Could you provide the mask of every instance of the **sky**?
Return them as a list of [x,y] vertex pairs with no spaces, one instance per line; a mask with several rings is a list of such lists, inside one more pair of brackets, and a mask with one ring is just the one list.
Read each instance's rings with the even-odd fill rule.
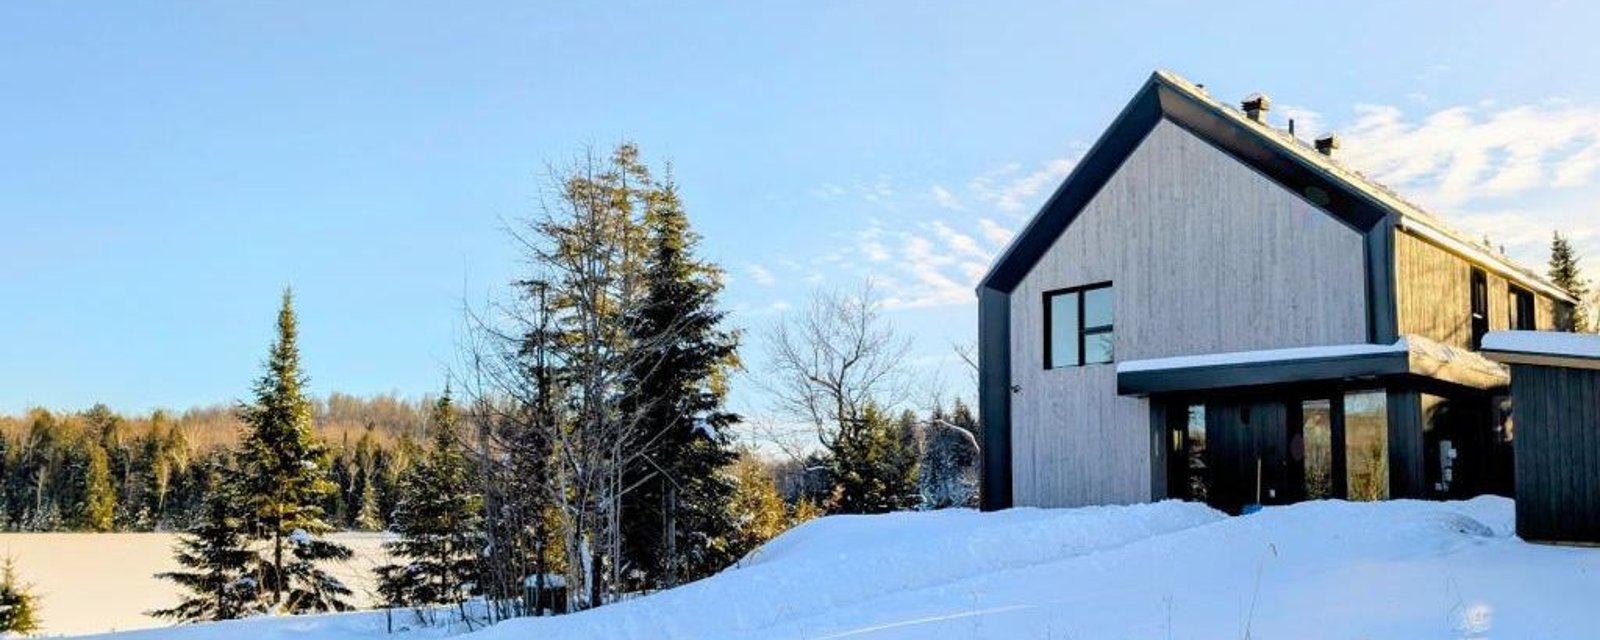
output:
[[[727,269],[730,324],[747,331],[744,353],[753,376],[762,369],[760,329],[803,306],[811,290],[876,281],[890,321],[915,340],[910,361],[930,388],[961,394],[967,379],[951,347],[971,342],[977,320],[971,288],[997,254],[1155,68],[1174,70],[1228,100],[1261,90],[1307,135],[1336,130],[1345,138],[1340,157],[1475,236],[1487,234],[1514,256],[1542,267],[1553,228],[1570,234],[1600,276],[1600,46],[1591,33],[1600,11],[1594,3],[1336,3],[1292,12],[1261,3],[794,2],[790,3],[576,3],[232,2],[4,3],[0,20],[0,413],[106,403],[125,412],[226,402],[245,396],[267,350],[280,290],[294,287],[313,393],[437,393],[457,360],[463,305],[497,296],[525,269],[503,228],[538,212],[550,165],[631,139],[654,164],[671,165],[707,257]],[[758,416],[770,406],[760,389],[743,378],[735,384],[735,409]]]

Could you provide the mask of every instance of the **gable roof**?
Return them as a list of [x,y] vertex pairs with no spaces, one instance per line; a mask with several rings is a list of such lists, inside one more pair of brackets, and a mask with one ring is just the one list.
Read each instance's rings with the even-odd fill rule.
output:
[[1537,273],[1466,238],[1423,209],[1286,132],[1253,120],[1210,97],[1203,88],[1169,72],[1156,71],[1138,92],[986,274],[978,288],[1010,293],[1157,123],[1165,119],[1202,138],[1363,234],[1385,220],[1525,287],[1566,302],[1576,302],[1572,296]]

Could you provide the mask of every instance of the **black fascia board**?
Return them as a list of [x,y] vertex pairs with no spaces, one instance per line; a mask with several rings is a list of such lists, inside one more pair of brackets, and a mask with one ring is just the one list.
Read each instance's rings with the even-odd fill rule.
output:
[[1117,376],[1119,396],[1144,396],[1155,394],[1328,381],[1399,376],[1409,374],[1409,354],[1403,350],[1390,353],[1368,354],[1299,359],[1290,361],[1241,363],[1142,371],[1119,372]]

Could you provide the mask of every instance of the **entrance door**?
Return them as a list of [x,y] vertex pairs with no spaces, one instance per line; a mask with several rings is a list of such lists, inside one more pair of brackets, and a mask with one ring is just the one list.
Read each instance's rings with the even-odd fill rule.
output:
[[1287,404],[1281,401],[1237,400],[1214,400],[1206,404],[1207,451],[1211,475],[1210,504],[1226,511],[1237,513],[1248,504],[1285,504],[1294,500],[1295,492],[1291,486]]

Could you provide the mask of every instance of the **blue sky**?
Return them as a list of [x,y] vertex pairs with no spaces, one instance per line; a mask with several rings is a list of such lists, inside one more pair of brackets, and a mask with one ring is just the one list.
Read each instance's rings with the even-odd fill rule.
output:
[[[1515,255],[1542,262],[1550,228],[1566,229],[1600,270],[1600,46],[1591,34],[1600,17],[1591,3],[1336,3],[1308,13],[1257,3],[1072,3],[850,2],[793,4],[531,3],[8,3],[0,15],[0,412],[36,405],[78,409],[99,400],[130,411],[227,401],[244,395],[268,344],[278,290],[292,284],[299,298],[305,355],[315,391],[428,393],[439,388],[454,357],[462,302],[496,292],[520,267],[498,229],[501,221],[535,212],[545,164],[570,158],[580,147],[634,139],[652,160],[671,161],[708,256],[728,268],[734,324],[753,330],[802,303],[809,288],[875,278],[892,300],[890,317],[917,340],[915,364],[954,389],[964,380],[949,345],[967,341],[976,320],[969,290],[977,274],[1155,67],[1175,70],[1229,99],[1264,90],[1307,131],[1340,130],[1348,160],[1473,233],[1489,233]],[[759,392],[742,383],[736,404],[755,414],[765,405]],[[752,338],[746,356],[759,368],[760,344]]]

